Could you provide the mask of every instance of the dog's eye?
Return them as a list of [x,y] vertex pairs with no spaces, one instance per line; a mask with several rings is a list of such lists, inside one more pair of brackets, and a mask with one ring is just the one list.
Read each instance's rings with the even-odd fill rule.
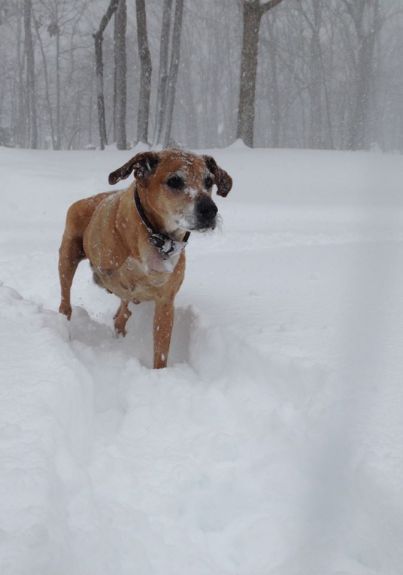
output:
[[212,178],[209,176],[207,176],[204,181],[204,186],[205,184],[206,189],[210,189],[214,183]]
[[184,181],[180,176],[176,175],[169,177],[166,183],[170,188],[176,189],[178,190],[183,189],[184,185]]

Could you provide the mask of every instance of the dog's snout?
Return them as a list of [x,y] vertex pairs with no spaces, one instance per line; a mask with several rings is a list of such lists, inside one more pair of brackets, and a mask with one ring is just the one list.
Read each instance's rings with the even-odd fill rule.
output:
[[211,198],[207,196],[204,196],[196,202],[196,214],[199,225],[204,226],[210,225],[214,222],[218,209],[216,205]]

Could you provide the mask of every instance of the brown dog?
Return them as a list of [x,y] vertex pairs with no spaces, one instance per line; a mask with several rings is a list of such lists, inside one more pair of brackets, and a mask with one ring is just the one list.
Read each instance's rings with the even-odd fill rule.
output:
[[58,310],[70,319],[72,311],[70,300],[70,290],[78,263],[87,257],[93,270],[95,282],[120,298],[121,303],[114,318],[115,331],[124,336],[126,323],[131,314],[128,307],[129,302],[137,303],[148,300],[155,301],[154,330],[154,368],[166,367],[170,343],[174,313],[174,299],[183,281],[185,268],[185,246],[191,231],[214,229],[216,223],[217,207],[211,198],[212,188],[215,183],[219,195],[226,196],[232,187],[231,177],[217,165],[213,158],[176,150],[166,150],[159,152],[149,152],[139,153],[118,169],[109,175],[109,183],[114,184],[134,173],[135,181],[125,190],[103,193],[75,202],[68,210],[65,229],[59,253],[59,271],[61,287],[61,303]]

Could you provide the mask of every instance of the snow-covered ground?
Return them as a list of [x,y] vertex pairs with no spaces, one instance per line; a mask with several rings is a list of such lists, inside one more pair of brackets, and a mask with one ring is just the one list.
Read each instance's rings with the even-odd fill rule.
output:
[[59,298],[57,255],[67,206],[76,199],[107,189],[107,175],[130,155],[117,152],[41,152],[0,149],[0,574],[10,575],[402,575],[403,558],[403,157],[372,154],[295,151],[249,150],[237,145],[225,150],[210,152],[234,178],[234,188],[227,199],[217,199],[223,220],[222,230],[208,235],[192,235],[187,251],[187,277],[179,295],[169,369],[159,371],[150,370],[152,305],[135,306],[125,339],[115,339],[111,322],[118,300],[93,284],[87,263],[80,264],[73,290],[74,315],[70,323],[57,313]]

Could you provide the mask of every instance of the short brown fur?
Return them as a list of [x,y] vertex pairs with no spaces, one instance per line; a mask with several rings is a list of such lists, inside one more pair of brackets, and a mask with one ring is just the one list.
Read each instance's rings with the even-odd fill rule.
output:
[[[59,311],[70,319],[72,312],[70,300],[70,291],[75,272],[80,261],[88,259],[92,267],[96,283],[118,296],[122,301],[114,317],[116,333],[126,335],[126,323],[131,314],[128,304],[149,300],[155,301],[154,328],[154,368],[166,368],[174,316],[174,299],[183,281],[185,269],[185,252],[181,252],[167,262],[150,242],[150,234],[135,206],[134,195],[136,189],[149,220],[155,229],[159,230],[177,242],[181,241],[188,230],[201,228],[181,223],[187,219],[191,222],[199,200],[212,204],[211,192],[204,187],[206,175],[210,175],[217,186],[217,193],[225,197],[233,185],[230,176],[216,164],[213,158],[175,150],[166,150],[161,152],[145,152],[137,155],[108,177],[111,184],[134,173],[136,180],[127,189],[115,192],[106,192],[79,201],[71,205],[67,213],[65,230],[59,252],[59,272],[61,287],[61,300]],[[185,193],[178,193],[167,186],[167,176],[178,173],[185,174],[186,186]]]

